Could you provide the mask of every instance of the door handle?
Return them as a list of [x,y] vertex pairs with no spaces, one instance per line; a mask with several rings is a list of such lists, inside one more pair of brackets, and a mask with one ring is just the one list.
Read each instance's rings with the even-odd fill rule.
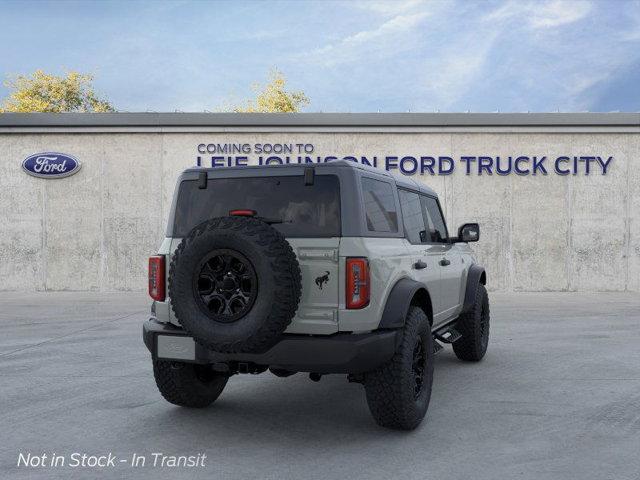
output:
[[451,262],[448,259],[444,258],[439,262],[441,266],[446,266],[450,265]]
[[418,261],[413,264],[414,269],[420,270],[421,269],[427,268],[427,263],[426,263],[421,260]]

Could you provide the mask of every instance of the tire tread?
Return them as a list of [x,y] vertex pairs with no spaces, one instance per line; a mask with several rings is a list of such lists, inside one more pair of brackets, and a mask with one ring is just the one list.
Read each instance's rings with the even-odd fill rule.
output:
[[[381,426],[393,429],[408,430],[416,428],[422,420],[428,407],[431,393],[433,374],[433,341],[427,317],[423,310],[417,307],[411,307],[407,316],[403,332],[402,342],[390,361],[372,372],[365,375],[365,387],[367,402],[375,421]],[[413,350],[416,338],[426,327],[425,346],[427,353],[427,383],[425,387],[426,403],[418,405],[413,396],[413,387],[412,380],[405,370],[412,367]]]
[[[490,315],[488,297],[485,286],[479,283],[476,293],[472,309],[460,316],[456,324],[456,328],[462,337],[452,344],[455,355],[461,360],[475,362],[480,361],[484,356],[486,352],[486,345],[483,349],[480,337],[480,317],[482,313],[483,303],[485,303],[485,309],[487,317]],[[489,318],[487,318],[487,331],[490,327]]]
[[193,371],[193,365],[189,364],[182,364],[182,368],[176,368],[170,361],[155,360],[153,363],[154,377],[158,388],[162,396],[169,402],[176,405],[193,408],[203,408],[208,406],[216,400],[226,385],[227,377],[221,376],[214,380],[214,384],[210,386],[203,385],[196,376]]

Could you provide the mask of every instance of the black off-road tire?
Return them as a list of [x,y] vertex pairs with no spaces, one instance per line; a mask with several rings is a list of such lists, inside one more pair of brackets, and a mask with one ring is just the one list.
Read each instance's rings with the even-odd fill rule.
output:
[[[403,337],[400,346],[390,361],[376,370],[365,374],[364,383],[368,406],[376,422],[383,427],[401,430],[413,430],[420,424],[426,413],[429,404],[432,388],[434,365],[433,339],[427,317],[423,310],[417,307],[410,307],[403,330]],[[417,394],[413,367],[415,350],[421,343],[424,354],[423,360],[419,362],[422,366],[422,384]]]
[[[235,216],[215,218],[196,226],[176,249],[169,269],[169,292],[172,308],[179,322],[201,345],[218,352],[246,352],[259,353],[267,350],[276,343],[295,315],[301,295],[301,276],[299,264],[293,250],[282,234],[266,223],[256,218]],[[205,311],[202,303],[198,303],[198,286],[194,284],[194,276],[202,261],[214,251],[225,251],[240,256],[249,263],[254,272],[257,291],[248,311],[230,321],[220,321]]]
[[227,376],[212,370],[209,366],[169,361],[155,360],[153,366],[155,380],[158,388],[163,397],[170,403],[180,406],[194,408],[203,408],[208,406],[216,400],[222,392],[228,380]]
[[487,350],[489,338],[490,320],[490,313],[488,295],[484,285],[479,284],[476,292],[476,296],[471,310],[461,315],[457,321],[456,326],[456,330],[462,335],[460,339],[456,341],[452,344],[454,352],[459,359],[466,361],[480,361],[484,356]]

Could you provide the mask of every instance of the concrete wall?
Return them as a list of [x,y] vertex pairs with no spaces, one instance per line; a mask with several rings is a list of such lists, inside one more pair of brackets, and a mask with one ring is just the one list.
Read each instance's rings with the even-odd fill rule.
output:
[[[450,231],[465,221],[479,221],[483,238],[474,248],[488,272],[491,289],[509,291],[570,290],[584,291],[609,290],[640,290],[640,133],[566,133],[518,131],[496,132],[489,131],[401,133],[220,132],[94,133],[24,133],[18,129],[0,133],[0,290],[142,290],[146,288],[146,263],[161,241],[176,179],[180,171],[195,164],[198,143],[255,142],[315,143],[316,154],[383,156],[397,154],[458,156],[481,154],[507,156],[517,154],[572,155],[607,154],[615,157],[607,176],[466,176],[460,168],[451,176],[420,177],[440,194]],[[79,173],[65,179],[49,180],[30,177],[20,169],[23,158],[42,151],[60,151],[77,157],[83,165]]]

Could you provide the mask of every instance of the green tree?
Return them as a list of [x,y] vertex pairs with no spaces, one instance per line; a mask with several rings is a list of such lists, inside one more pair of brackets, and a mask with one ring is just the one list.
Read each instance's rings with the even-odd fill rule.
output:
[[5,86],[9,88],[11,92],[0,111],[9,112],[111,112],[115,111],[113,107],[108,101],[98,98],[93,89],[93,76],[83,74],[73,71],[67,72],[66,76],[59,76],[48,74],[41,70],[37,70],[30,76],[19,75],[5,82]]
[[270,113],[274,112],[279,113],[284,113],[299,112],[302,107],[310,103],[303,91],[288,91],[285,89],[286,85],[286,79],[282,73],[274,69],[270,74],[270,78],[268,83],[262,87],[258,84],[253,87],[256,93],[256,99],[247,101],[245,106],[235,108],[232,110],[236,112],[253,113]]

